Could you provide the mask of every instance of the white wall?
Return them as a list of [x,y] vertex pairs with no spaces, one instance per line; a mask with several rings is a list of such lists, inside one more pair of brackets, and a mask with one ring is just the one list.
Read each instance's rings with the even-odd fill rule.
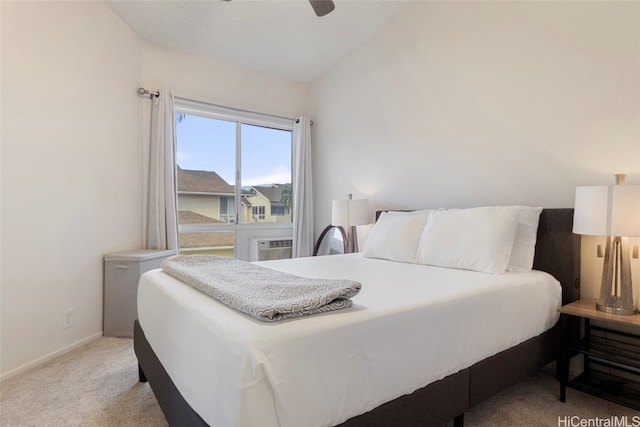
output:
[[[576,184],[613,183],[615,172],[629,172],[627,183],[640,183],[640,32],[638,23],[640,3],[627,2],[417,2],[365,44],[342,60],[313,84],[317,179],[325,185],[318,188],[317,199],[320,206],[326,206],[331,199],[353,192],[355,196],[368,196],[383,205],[396,207],[465,206],[486,203],[527,203],[553,207],[572,206]],[[318,213],[321,227],[330,214],[328,208]]]
[[[141,188],[139,168],[141,163],[141,101],[132,95],[140,78],[141,46],[136,36],[101,2],[1,2],[2,14],[2,175],[1,372],[5,374],[94,336],[102,333],[102,254],[137,247],[141,239]],[[63,311],[73,309],[73,328],[63,329]]]
[[211,58],[207,58],[145,42],[143,54],[143,83],[149,89],[166,88],[171,90],[175,96],[262,113],[286,117],[294,117],[308,113],[309,97],[309,85],[250,70]]
[[[101,3],[2,2],[2,333],[1,358],[3,374],[102,332],[102,255],[107,252],[138,247],[141,237],[140,200],[142,193],[139,177],[141,128],[139,101],[130,95],[140,77],[141,48],[136,36]],[[63,311],[73,309],[73,328],[63,329]]]
[[[292,82],[177,51],[159,47],[141,40],[103,2],[0,2],[2,25],[2,109],[1,316],[0,373],[5,378],[102,333],[102,257],[104,253],[142,248],[146,182],[148,169],[147,148],[150,100],[136,95],[137,86],[154,90],[165,87],[178,96],[270,114],[292,117],[308,113],[309,85]],[[74,326],[63,330],[63,311],[73,308]]]
[[476,205],[517,203],[550,207],[572,207],[576,185],[614,184],[614,173],[627,172],[627,183],[640,184],[640,2],[417,2],[312,84],[312,94],[315,104],[314,148],[316,180],[317,232],[330,221],[330,200],[351,194],[372,199],[373,208],[463,207]]

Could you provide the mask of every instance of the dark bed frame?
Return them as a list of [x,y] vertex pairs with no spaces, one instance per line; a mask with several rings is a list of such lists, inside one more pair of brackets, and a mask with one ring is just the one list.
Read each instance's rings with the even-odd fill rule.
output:
[[[559,322],[556,326],[540,335],[477,363],[472,366],[406,395],[384,404],[366,413],[347,420],[339,427],[386,427],[390,425],[412,427],[438,426],[453,419],[456,426],[462,426],[464,412],[493,395],[518,382],[532,372],[559,358],[561,332]],[[534,268],[551,274],[562,284],[563,304],[579,299],[580,249],[580,237],[572,233],[573,209],[543,209],[540,218],[534,263]],[[185,401],[153,351],[137,320],[134,326],[134,348],[139,364],[139,381],[148,381],[170,426],[208,426],[205,422]],[[577,325],[573,325],[569,330],[573,337],[578,335]]]

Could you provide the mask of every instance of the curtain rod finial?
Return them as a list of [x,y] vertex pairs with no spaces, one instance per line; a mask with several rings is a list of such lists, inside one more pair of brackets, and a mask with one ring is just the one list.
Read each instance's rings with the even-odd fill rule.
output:
[[148,95],[149,95],[152,97],[158,97],[160,96],[160,92],[158,91],[150,91],[142,87],[139,87],[137,90],[137,94],[141,96]]

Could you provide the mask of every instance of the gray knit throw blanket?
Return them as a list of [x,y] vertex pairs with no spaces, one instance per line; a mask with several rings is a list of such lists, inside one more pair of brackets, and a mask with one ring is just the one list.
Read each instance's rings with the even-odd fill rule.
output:
[[352,305],[351,298],[358,294],[362,284],[351,280],[339,279],[306,278],[282,272],[232,258],[212,255],[178,255],[165,260],[161,266],[164,271],[187,284],[214,298],[228,306],[247,314],[261,321],[269,322],[315,314],[346,308]]

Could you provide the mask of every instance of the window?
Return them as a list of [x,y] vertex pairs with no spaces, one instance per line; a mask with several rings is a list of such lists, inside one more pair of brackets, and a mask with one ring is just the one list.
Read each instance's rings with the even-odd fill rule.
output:
[[253,206],[252,209],[252,218],[254,221],[265,220],[265,206]]
[[271,216],[277,217],[276,216],[280,217],[281,216],[285,216],[289,215],[287,211],[286,210],[285,206],[273,206],[272,204],[271,209]]
[[220,196],[220,212],[219,216],[221,221],[227,223],[235,223],[236,219],[234,200],[234,197]]
[[179,220],[180,251],[232,255],[235,251],[236,233],[249,227],[291,228],[292,178],[292,140],[293,120],[263,115],[176,98],[176,145],[177,197]]

